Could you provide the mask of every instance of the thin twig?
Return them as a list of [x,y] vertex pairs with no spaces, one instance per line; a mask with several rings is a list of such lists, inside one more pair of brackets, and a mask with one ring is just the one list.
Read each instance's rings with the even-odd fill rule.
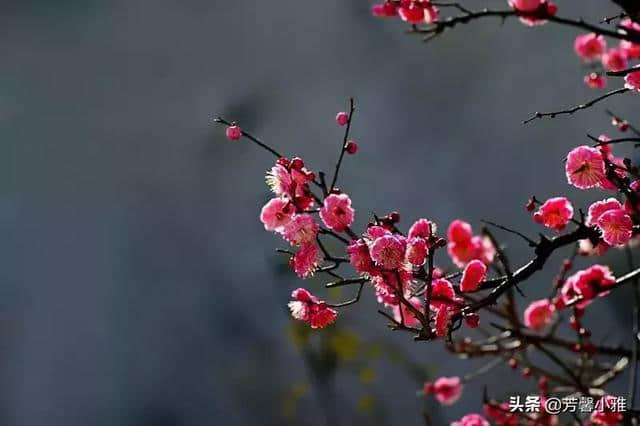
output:
[[[241,134],[245,137],[258,145],[272,154],[278,158],[284,157],[277,151],[248,132],[241,130]],[[229,126],[234,124],[220,117],[217,117],[212,120],[216,123],[220,123]]]
[[629,89],[623,87],[608,92],[600,96],[586,102],[582,104],[569,108],[562,110],[547,112],[537,112],[531,117],[524,121],[523,123],[526,124],[534,120],[539,119],[545,117],[554,118],[559,115],[569,115],[581,110],[588,108],[601,101],[607,98],[615,95],[624,93],[629,91]]
[[329,192],[332,192],[335,187],[340,169],[344,156],[351,126],[352,121],[355,110],[354,99],[350,97],[349,103],[350,107],[349,108],[348,119],[345,130],[339,158],[336,164],[334,175],[331,184],[329,188]]

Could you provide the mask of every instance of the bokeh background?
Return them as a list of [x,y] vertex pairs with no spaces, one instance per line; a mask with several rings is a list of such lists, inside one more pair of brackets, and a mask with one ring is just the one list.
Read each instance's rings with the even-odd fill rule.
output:
[[[571,147],[586,142],[585,133],[613,132],[601,105],[571,117],[521,124],[533,111],[572,105],[594,95],[582,84],[583,66],[572,53],[574,30],[556,26],[528,29],[514,21],[487,21],[462,27],[425,46],[398,23],[371,18],[369,1],[67,0],[21,0],[0,3],[0,129],[2,178],[0,182],[0,424],[16,426],[135,425],[151,426],[228,425],[421,424],[424,409],[438,426],[479,407],[484,384],[495,397],[534,390],[504,366],[468,385],[462,400],[447,411],[416,395],[421,374],[450,375],[473,371],[479,364],[452,360],[439,344],[413,343],[408,336],[388,331],[368,288],[363,302],[340,315],[339,329],[310,337],[292,325],[285,307],[290,291],[302,284],[273,250],[283,242],[264,231],[256,217],[269,195],[262,178],[274,159],[250,144],[226,142],[222,129],[210,125],[214,114],[236,120],[283,152],[303,156],[312,168],[331,170],[342,136],[333,118],[354,95],[358,108],[353,133],[362,150],[345,161],[340,184],[354,199],[358,227],[365,225],[371,212],[401,211],[405,227],[418,217],[432,218],[444,229],[453,218],[469,219],[479,231],[481,218],[488,218],[533,235],[540,231],[521,206],[532,193],[542,198],[568,193],[578,207],[604,196],[596,191],[581,193],[566,186],[561,159]],[[586,322],[612,343],[628,342],[628,289],[622,289],[605,303],[597,302]],[[561,14],[596,19],[618,12],[608,1],[558,1]],[[556,256],[546,271],[522,287],[530,298],[545,294],[562,257]],[[517,265],[527,259],[530,249],[508,235],[498,234]],[[614,111],[635,120],[632,94],[605,102]],[[338,349],[337,357],[317,362],[318,350]],[[307,284],[327,297],[346,298],[349,294],[324,294],[317,279]],[[503,1],[469,1],[468,5],[504,7]],[[300,343],[309,339],[312,345],[301,351]]]

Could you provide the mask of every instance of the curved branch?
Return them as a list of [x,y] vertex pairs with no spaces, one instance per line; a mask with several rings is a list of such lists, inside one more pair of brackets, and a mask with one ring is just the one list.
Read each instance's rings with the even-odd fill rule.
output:
[[576,106],[562,110],[547,112],[537,112],[531,117],[523,122],[524,125],[536,119],[545,117],[554,118],[559,115],[570,115],[580,110],[586,109],[603,100],[607,98],[615,95],[624,93],[629,91],[629,89],[623,87],[611,91],[604,94],[598,97]]

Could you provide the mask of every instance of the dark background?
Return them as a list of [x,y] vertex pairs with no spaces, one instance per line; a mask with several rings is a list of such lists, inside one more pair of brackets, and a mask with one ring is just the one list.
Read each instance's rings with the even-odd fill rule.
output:
[[[540,230],[521,207],[531,193],[543,198],[567,193],[579,207],[604,196],[597,191],[579,192],[566,186],[561,159],[571,147],[586,142],[585,133],[613,132],[600,105],[572,117],[521,124],[533,111],[572,105],[594,95],[580,81],[585,71],[571,50],[576,31],[552,25],[531,29],[514,22],[489,21],[463,27],[425,46],[398,23],[371,18],[368,1],[283,1],[151,0],[77,1],[23,0],[0,3],[0,138],[1,142],[0,245],[0,424],[29,426],[122,425],[324,425],[324,412],[313,388],[302,398],[294,416],[284,420],[282,402],[293,383],[308,381],[308,370],[288,336],[289,316],[284,308],[291,290],[305,284],[319,291],[321,282],[303,283],[283,268],[284,260],[273,251],[283,243],[264,231],[257,217],[269,195],[262,179],[273,158],[247,143],[230,143],[210,122],[214,114],[237,120],[285,153],[301,155],[314,169],[331,169],[342,137],[333,117],[353,95],[359,104],[353,131],[362,151],[346,160],[340,182],[356,203],[358,228],[366,223],[370,211],[400,210],[405,227],[418,217],[432,218],[444,229],[453,218],[469,219],[479,231],[479,218],[490,218],[533,235]],[[370,424],[420,424],[420,410],[426,406],[440,425],[480,406],[482,384],[497,396],[512,395],[517,375],[502,367],[469,386],[461,402],[440,414],[437,405],[416,397],[417,383],[393,363],[379,362],[370,392],[376,395],[376,406],[387,413],[368,420]],[[363,303],[340,315],[340,324],[366,339],[399,345],[419,364],[429,365],[437,375],[463,374],[479,365],[453,361],[438,344],[415,344],[406,336],[388,332],[367,287]],[[606,303],[596,303],[587,322],[614,343],[628,341],[628,289],[622,289]],[[342,424],[357,424],[360,384],[348,378],[332,386]],[[608,1],[559,2],[560,13],[594,19],[619,12]],[[524,284],[528,297],[545,295],[561,258],[557,256],[546,272]],[[633,94],[606,101],[613,110],[632,119]],[[502,235],[518,265],[530,254],[521,242]],[[471,6],[505,7],[502,1],[475,2]]]

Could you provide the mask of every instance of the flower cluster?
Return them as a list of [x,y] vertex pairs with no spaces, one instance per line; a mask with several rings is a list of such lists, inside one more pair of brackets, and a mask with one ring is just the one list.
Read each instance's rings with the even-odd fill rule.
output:
[[[348,138],[353,109],[348,113],[337,113],[335,122],[346,129],[333,181],[328,186],[325,173],[313,173],[299,157],[285,158],[271,148],[265,148],[278,156],[275,165],[267,172],[266,181],[273,194],[259,214],[265,229],[279,235],[291,247],[278,251],[288,254],[291,268],[300,278],[307,278],[319,271],[336,279],[325,287],[358,286],[355,299],[335,304],[324,302],[302,287],[292,292],[288,306],[294,319],[305,322],[313,329],[323,328],[336,321],[338,309],[358,302],[364,287],[368,282],[391,329],[411,332],[416,340],[443,340],[447,349],[463,358],[493,354],[516,370],[523,363],[522,377],[535,377],[543,406],[552,380],[581,393],[589,384],[569,375],[569,385],[556,374],[550,374],[521,354],[523,349],[534,347],[546,352],[546,345],[558,345],[581,354],[599,371],[606,366],[595,361],[595,356],[601,348],[590,340],[590,331],[583,326],[583,316],[593,301],[606,295],[620,284],[640,275],[640,269],[617,279],[607,265],[595,264],[571,273],[573,258],[565,260],[549,297],[530,302],[520,317],[513,290],[542,267],[554,251],[573,244],[574,255],[597,256],[614,247],[629,248],[640,224],[640,172],[628,159],[616,156],[612,148],[616,141],[604,135],[593,139],[596,144],[578,146],[567,154],[564,171],[568,184],[580,190],[593,189],[611,192],[610,196],[592,203],[586,210],[576,209],[566,196],[556,196],[540,202],[533,196],[526,206],[534,221],[553,231],[554,237],[543,236],[536,242],[518,232],[490,222],[485,223],[523,237],[534,250],[534,258],[517,269],[512,269],[504,250],[487,227],[477,234],[468,221],[453,219],[446,230],[446,239],[439,236],[436,224],[428,218],[419,218],[404,232],[400,228],[400,214],[395,211],[383,216],[375,215],[360,234],[353,230],[355,213],[351,197],[334,185],[345,153],[357,153],[357,145]],[[483,414],[469,414],[451,425],[512,425],[517,424],[556,425],[558,416],[536,414],[523,423],[520,416],[506,411],[503,401],[488,401]],[[467,377],[453,376],[425,383],[421,393],[432,396],[443,405],[454,404],[460,397]],[[454,334],[465,325],[468,330],[478,328],[480,321],[479,312],[485,311],[506,322],[503,333],[478,342],[468,338],[454,340]],[[585,37],[575,47],[586,57],[607,54],[599,37]],[[578,340],[574,342],[558,339],[553,335],[564,312],[570,312],[569,326],[577,332]],[[228,124],[226,136],[235,141],[245,137],[265,147],[263,143],[235,125]],[[617,416],[609,412],[593,412],[591,422],[595,424]],[[339,243],[340,253],[332,254],[327,248],[326,237]],[[446,248],[449,265],[440,260],[435,264],[436,254]],[[536,2],[513,2],[512,6],[524,11]],[[355,270],[355,277],[342,276],[342,266]],[[411,8],[426,6],[428,2],[408,2]],[[534,11],[547,3],[539,2]]]
[[[585,84],[590,88],[599,89],[606,87],[606,82],[605,72],[612,72],[623,71],[629,67],[629,62],[640,58],[640,44],[625,40],[620,40],[617,45],[610,47],[607,46],[607,41],[604,36],[593,33],[585,33],[577,36],[574,42],[574,51],[583,61],[591,66],[593,70],[584,77]],[[640,74],[632,73],[626,76],[627,88],[634,90],[639,90]],[[637,32],[640,28],[640,24],[634,22],[625,17],[620,23],[620,28]]]

